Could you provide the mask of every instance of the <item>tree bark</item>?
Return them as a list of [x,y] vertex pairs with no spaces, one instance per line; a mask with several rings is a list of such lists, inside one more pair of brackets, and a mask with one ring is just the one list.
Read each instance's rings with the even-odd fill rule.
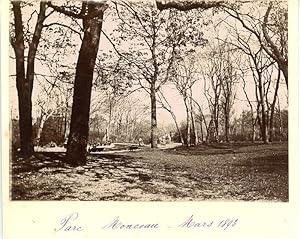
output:
[[97,2],[88,2],[88,15],[94,15],[97,11],[97,15],[90,18],[83,18],[83,24],[84,34],[81,47],[79,53],[76,69],[76,73],[74,85],[74,90],[72,110],[70,130],[67,147],[67,153],[66,158],[69,163],[73,165],[82,165],[86,164],[87,149],[86,151],[88,140],[89,124],[90,102],[94,67],[98,51],[101,30],[102,28],[103,15],[106,8],[103,3]]
[[157,141],[158,137],[157,132],[157,125],[156,108],[156,95],[155,84],[151,85],[150,93],[151,103],[151,148],[156,148],[157,146]]

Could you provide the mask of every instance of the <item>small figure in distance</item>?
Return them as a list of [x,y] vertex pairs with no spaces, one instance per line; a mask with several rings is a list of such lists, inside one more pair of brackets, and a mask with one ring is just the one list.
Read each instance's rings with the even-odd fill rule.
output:
[[139,146],[142,146],[143,144],[143,139],[140,137],[138,141],[139,141]]

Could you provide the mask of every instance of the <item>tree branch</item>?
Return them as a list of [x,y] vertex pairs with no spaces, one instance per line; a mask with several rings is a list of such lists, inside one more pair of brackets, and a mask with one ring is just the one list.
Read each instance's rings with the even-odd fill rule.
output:
[[193,1],[185,0],[186,1],[172,0],[168,1],[164,0],[156,0],[156,5],[158,9],[162,11],[163,10],[173,8],[182,11],[186,11],[198,8],[203,9],[207,9],[215,7],[221,7],[226,2],[224,1],[208,1],[210,2],[204,1],[196,1],[198,0]]
[[55,25],[56,25],[68,28],[70,30],[79,35],[80,39],[83,40],[81,33],[77,31],[71,27],[67,25],[61,23],[56,22],[54,23],[47,24],[42,26],[45,27],[49,27]]

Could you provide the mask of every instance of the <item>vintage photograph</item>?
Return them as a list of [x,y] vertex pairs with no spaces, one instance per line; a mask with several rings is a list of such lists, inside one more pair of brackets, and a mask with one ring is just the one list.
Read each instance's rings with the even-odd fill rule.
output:
[[289,202],[288,138],[288,2],[284,0],[263,1],[169,0],[61,1],[23,0],[9,3],[9,97],[10,125],[10,200],[35,201],[186,201],[236,201]]

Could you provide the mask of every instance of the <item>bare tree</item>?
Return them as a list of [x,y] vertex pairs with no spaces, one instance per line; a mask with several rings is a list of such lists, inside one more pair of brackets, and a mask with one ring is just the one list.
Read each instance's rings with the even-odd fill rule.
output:
[[255,128],[257,121],[257,117],[255,117],[255,112],[254,108],[253,103],[256,103],[257,105],[257,101],[254,102],[250,100],[246,87],[245,73],[245,69],[241,69],[241,74],[238,76],[242,79],[243,83],[243,87],[242,85],[243,91],[244,93],[247,101],[250,108],[251,120],[251,141],[254,142],[255,140]]
[[207,100],[210,111],[211,118],[207,128],[208,132],[207,133],[206,142],[210,142],[213,139],[217,141],[219,140],[219,118],[221,111],[220,107],[221,103],[220,101],[221,97],[222,88],[223,66],[223,61],[214,56],[215,51],[211,51],[208,56],[207,61],[205,67],[201,66],[202,76],[204,80],[204,95]]
[[[177,57],[176,62],[176,67],[174,66],[172,74],[172,81],[176,87],[180,95],[182,96],[186,111],[186,134],[187,138],[185,142],[187,146],[191,146],[191,130],[193,125],[194,133],[195,136],[195,130],[196,130],[194,118],[192,104],[193,106],[192,93],[192,87],[198,79],[196,75],[195,62],[195,58],[190,56],[185,58]],[[197,135],[196,137],[198,141]]]
[[[205,42],[203,38],[203,34],[199,30],[199,22],[194,19],[194,13],[184,14],[174,11],[168,11],[160,12],[150,4],[140,3],[117,2],[115,6],[118,18],[121,22],[118,30],[121,34],[120,38],[124,41],[126,40],[127,49],[125,52],[120,50],[123,42],[116,50],[128,63],[131,68],[132,76],[138,83],[150,96],[151,108],[151,147],[157,147],[157,117],[156,113],[157,93],[162,86],[169,80],[169,73],[174,61],[174,58],[181,48],[192,45],[202,46]],[[130,46],[127,45],[131,42]]]
[[253,34],[262,48],[268,55],[273,60],[277,63],[279,68],[283,73],[286,83],[287,88],[288,86],[288,50],[287,52],[288,44],[287,36],[288,34],[288,23],[287,4],[280,1],[269,1],[267,8],[264,15],[260,16],[255,16],[254,13],[259,13],[263,7],[265,7],[264,3],[259,5],[259,8],[252,9],[251,14],[250,12],[246,13],[240,12],[239,9],[233,8],[226,8],[225,10],[230,16],[239,21],[244,28],[248,31]]
[[[232,17],[239,21],[245,29],[254,34],[262,48],[263,48],[272,59],[276,61],[285,78],[287,88],[288,86],[288,53],[287,49],[288,43],[288,23],[287,2],[283,1],[275,1],[261,2],[253,9],[254,3],[250,2],[251,7],[247,9],[249,1],[240,1],[236,3],[232,3],[229,1],[197,1],[199,0],[189,1],[167,0],[166,1],[156,0],[157,7],[161,10],[173,8],[183,11],[187,11],[198,8],[201,9],[217,8],[222,9]],[[261,12],[262,8],[266,8],[264,16],[258,16],[252,15]],[[246,13],[242,12],[243,6],[248,10]]]

